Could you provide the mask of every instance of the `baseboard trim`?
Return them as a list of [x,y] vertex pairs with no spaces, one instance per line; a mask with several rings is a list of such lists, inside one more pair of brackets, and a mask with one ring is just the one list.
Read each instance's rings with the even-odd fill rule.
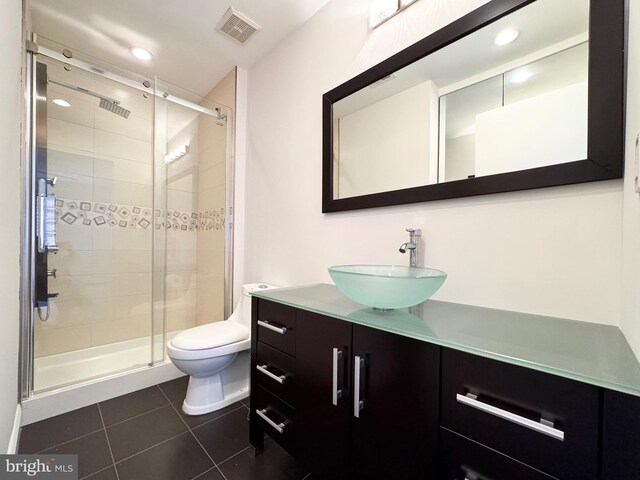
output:
[[18,445],[21,425],[22,413],[22,409],[20,404],[17,404],[16,408],[16,412],[14,418],[14,423],[7,450],[7,454],[16,454],[18,449]]

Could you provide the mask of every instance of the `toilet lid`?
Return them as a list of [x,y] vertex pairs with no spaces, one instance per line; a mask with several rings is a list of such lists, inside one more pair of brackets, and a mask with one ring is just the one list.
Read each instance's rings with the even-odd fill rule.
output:
[[234,343],[249,338],[250,332],[248,328],[236,322],[220,321],[188,329],[176,335],[170,342],[175,348],[185,350],[200,350],[213,348]]

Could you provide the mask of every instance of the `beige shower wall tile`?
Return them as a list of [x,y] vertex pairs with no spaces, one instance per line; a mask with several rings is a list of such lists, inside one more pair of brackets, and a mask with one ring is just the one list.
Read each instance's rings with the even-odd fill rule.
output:
[[136,317],[130,316],[130,317],[95,323],[90,326],[91,334],[91,346],[97,346],[151,336],[151,324],[147,316]]
[[50,329],[45,330],[38,324],[39,320],[36,322],[34,348],[36,358],[88,348],[91,346],[91,325],[78,325],[69,327]]
[[91,273],[98,274],[135,273],[151,273],[152,269],[152,254],[151,250],[134,251],[122,250],[114,250],[110,251],[93,251],[91,258]]
[[127,119],[97,106],[95,106],[95,128],[104,131],[109,132],[147,142],[151,143],[153,140],[153,125],[151,119],[136,115],[132,112]]
[[89,250],[80,250],[78,251],[66,249],[62,249],[56,254],[48,256],[48,265],[49,269],[56,269],[57,274],[58,276],[81,275],[87,275],[93,273],[92,264],[92,252]]
[[196,173],[196,168],[193,171],[183,175],[173,177],[169,177],[167,187],[168,191],[177,191],[190,192],[192,193],[197,191],[198,187],[198,181]]
[[197,271],[199,275],[210,275],[223,276],[224,272],[225,256],[224,252],[218,251],[214,251],[202,248],[198,248],[198,258]]
[[83,225],[69,225],[62,221],[57,221],[57,241],[61,251],[86,251],[92,249],[92,235],[91,228]]
[[97,178],[109,180],[113,180],[137,184],[152,185],[153,181],[153,169],[151,164],[143,163],[110,156],[99,154],[94,158],[94,171],[93,175]]
[[179,251],[181,250],[174,250],[167,254],[166,259],[166,269],[168,273],[174,272],[185,271],[195,272],[197,270],[198,260],[198,256],[196,250]]
[[[212,158],[218,158],[226,152],[227,144],[227,128],[226,123],[223,125],[214,125],[210,128],[203,130],[199,136],[199,145],[201,154],[212,148],[217,148],[220,153],[214,155]],[[206,162],[209,160],[205,158],[204,161]]]
[[93,128],[82,125],[53,118],[47,120],[47,142],[48,148],[56,148],[56,146],[60,146],[88,152],[93,152],[94,148],[94,132]]
[[225,252],[225,246],[224,242],[225,238],[225,232],[224,228],[219,230],[214,230],[198,231],[197,243],[198,247],[198,253],[205,251],[221,253]]
[[66,173],[74,175],[79,175],[91,177],[93,174],[93,153],[74,149],[62,146],[53,145],[49,145],[47,155],[47,166],[49,171],[59,173]]
[[151,207],[153,203],[153,189],[151,185],[145,185],[125,181],[109,180],[98,178],[94,179],[94,199],[96,202],[121,204],[145,207]]
[[179,210],[185,212],[194,212],[198,210],[198,194],[190,190],[185,191],[172,189],[167,189],[167,208],[170,210]]
[[179,310],[173,310],[167,311],[166,318],[166,332],[172,332],[192,328],[196,325],[196,319],[195,306],[193,306],[189,309]]
[[208,210],[225,207],[226,203],[226,196],[225,198],[226,190],[225,185],[223,184],[211,188],[203,189],[199,192],[198,203],[200,211]]
[[106,155],[110,157],[116,157],[139,162],[151,164],[153,160],[152,142],[139,140],[114,133],[100,130],[95,130],[95,153]]
[[234,107],[236,96],[236,67],[233,67],[227,74],[206,96],[206,100],[231,107]]
[[198,325],[206,324],[211,322],[224,320],[224,278],[217,276],[198,275],[196,310],[196,320]]
[[186,231],[178,230],[179,231],[170,230],[166,232],[166,248],[167,252],[182,251],[188,251],[193,252],[197,251],[198,231]]
[[94,226],[90,227],[94,251],[106,251],[110,250],[117,251],[151,251],[153,230],[149,229],[136,229],[116,227],[111,227],[105,225],[101,226]]
[[144,294],[142,295],[131,295],[118,297],[102,298],[97,298],[93,300],[92,304],[95,310],[95,315],[92,316],[92,323],[116,321],[117,320],[137,317],[146,318],[150,323],[152,312],[152,294]]
[[[87,325],[91,323],[94,311],[92,302],[88,301],[63,301],[59,298],[50,300],[50,314],[48,320],[39,324],[40,334],[46,335],[46,331],[53,329],[69,327],[77,325]],[[35,319],[40,321],[36,314]]]
[[95,275],[62,276],[55,279],[49,279],[49,290],[59,292],[60,296],[60,301],[86,301],[99,298],[107,298],[134,295],[138,295],[151,294],[151,273],[135,273],[131,274]]
[[93,201],[93,178],[90,176],[85,176],[77,174],[57,172],[49,167],[48,171],[49,175],[57,177],[57,181],[55,187],[49,187],[49,193],[56,195],[59,199],[69,199]]
[[219,186],[226,186],[226,164],[224,161],[217,164],[208,169],[201,171],[199,177],[198,191],[202,192],[207,189]]

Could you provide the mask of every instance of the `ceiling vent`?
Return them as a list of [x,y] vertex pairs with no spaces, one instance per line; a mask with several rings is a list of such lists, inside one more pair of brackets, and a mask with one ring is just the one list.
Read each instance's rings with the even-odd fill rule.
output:
[[229,37],[244,45],[251,36],[257,31],[262,28],[256,23],[243,14],[232,7],[230,7],[217,25],[217,29],[224,34]]

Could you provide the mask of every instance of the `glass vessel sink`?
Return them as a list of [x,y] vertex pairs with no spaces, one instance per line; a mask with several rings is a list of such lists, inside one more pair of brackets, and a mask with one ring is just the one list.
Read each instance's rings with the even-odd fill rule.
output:
[[434,269],[417,267],[374,265],[343,265],[330,267],[329,272],[337,288],[347,297],[361,304],[381,310],[409,307],[423,302],[429,298],[442,286],[447,276],[445,272]]

